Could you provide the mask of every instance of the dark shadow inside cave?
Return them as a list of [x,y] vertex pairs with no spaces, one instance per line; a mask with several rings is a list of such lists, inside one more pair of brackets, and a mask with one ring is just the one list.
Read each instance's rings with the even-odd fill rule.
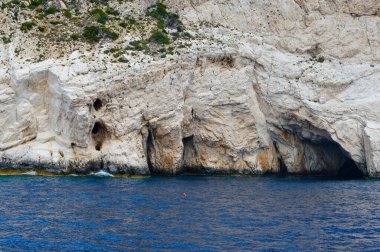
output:
[[93,127],[92,132],[92,134],[98,134],[102,127],[101,123],[100,122],[96,122]]
[[104,141],[106,140],[108,133],[107,129],[105,125],[102,121],[96,121],[92,129],[92,137],[95,143],[95,149],[98,151],[100,151],[102,147]]
[[338,178],[349,179],[360,179],[364,177],[364,175],[363,173],[352,159],[346,157],[346,159],[344,163],[340,168],[337,175]]
[[152,161],[152,157],[154,150],[154,140],[153,131],[154,130],[150,129],[148,131],[148,136],[146,142],[147,159],[148,167],[151,173],[154,169]]
[[283,160],[282,159],[282,158],[277,159],[279,160],[280,166],[280,170],[279,174],[282,176],[286,175],[287,173],[287,167]]
[[[304,138],[302,134],[297,134],[296,132],[288,133],[289,137],[285,140],[282,136],[274,135],[273,137],[275,149],[278,155],[278,159],[280,168],[279,173],[281,175],[285,175],[298,172],[311,175],[333,177],[344,179],[360,179],[365,177],[365,175],[348,153],[336,142],[328,136],[329,135],[310,138]],[[300,167],[287,167],[288,163],[285,162],[284,158],[289,158],[288,154],[293,152],[285,151],[288,147],[289,150],[295,150],[301,156],[290,157],[294,159],[294,165],[298,165]],[[285,154],[280,154],[280,147]],[[292,164],[292,159],[290,159],[290,164]]]
[[102,102],[98,97],[93,104],[94,107],[97,112],[103,105]]
[[197,173],[199,172],[199,168],[196,161],[197,157],[197,153],[194,142],[194,136],[193,135],[186,137],[182,138],[183,148],[183,168],[182,172],[186,173]]

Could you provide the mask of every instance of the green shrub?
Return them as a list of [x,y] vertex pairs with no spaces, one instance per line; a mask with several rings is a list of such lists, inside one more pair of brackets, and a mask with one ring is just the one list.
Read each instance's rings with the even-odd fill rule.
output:
[[[147,8],[146,15],[154,18],[163,21],[166,27],[174,28],[175,27],[180,27],[184,28],[182,23],[179,19],[178,15],[174,13],[168,12],[167,9],[166,5],[161,2],[160,2]],[[161,29],[163,28],[158,28]]]
[[138,41],[134,41],[130,42],[130,46],[132,46],[132,49],[139,51],[147,50],[148,48],[147,42],[144,40],[136,40]]
[[24,31],[28,31],[32,29],[36,24],[34,22],[28,21],[21,24],[21,30]]
[[100,33],[101,31],[101,29],[97,26],[87,26],[84,28],[83,37],[87,42],[92,43],[99,42],[102,37]]
[[107,14],[111,15],[116,16],[120,15],[120,12],[116,10],[111,7],[107,7],[106,12]]
[[11,42],[11,38],[9,37],[4,37],[6,36],[2,37],[2,40],[4,44],[7,44]]
[[181,21],[180,22],[179,17],[178,15],[174,13],[170,13],[166,19],[166,26],[172,28],[177,27],[178,30],[178,27],[183,27],[183,25]]
[[75,41],[79,40],[80,36],[77,34],[72,34],[70,37],[71,39]]
[[45,32],[46,30],[46,28],[41,26],[38,26],[38,30],[41,32]]
[[119,24],[119,25],[124,28],[132,28],[132,26],[136,25],[138,23],[135,19],[129,18],[124,18],[126,19]]
[[151,6],[147,9],[146,15],[150,16],[154,18],[160,19],[164,19],[168,16],[167,7],[166,5],[160,2],[156,4]]
[[64,11],[64,16],[70,19],[72,18],[72,14],[70,10],[66,9]]
[[159,30],[154,30],[149,40],[157,44],[170,44],[171,42],[169,37],[161,31]]
[[109,38],[113,40],[116,40],[119,36],[120,35],[110,29],[105,27],[100,27],[92,25],[93,26],[86,26],[82,35],[86,42],[93,43],[99,42],[102,38]]
[[45,10],[45,14],[47,15],[54,14],[60,11],[57,7],[53,6],[51,6]]
[[107,22],[108,18],[107,14],[101,9],[99,8],[97,8],[93,10],[90,13],[95,19],[98,23],[105,24]]
[[157,24],[157,28],[161,30],[163,30],[165,27],[165,22],[162,20],[158,20]]
[[118,39],[119,36],[120,35],[108,28],[103,27],[101,30],[102,30],[102,32],[105,36],[106,37],[110,38],[110,39],[114,40]]
[[326,60],[325,59],[323,56],[319,56],[316,61],[320,63],[322,63]]
[[48,2],[45,0],[32,0],[29,5],[29,8],[34,8],[38,6],[46,4]]

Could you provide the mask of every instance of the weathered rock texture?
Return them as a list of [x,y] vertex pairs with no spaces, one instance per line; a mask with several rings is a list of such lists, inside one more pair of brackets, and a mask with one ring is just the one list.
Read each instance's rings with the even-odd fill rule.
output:
[[[181,54],[159,59],[142,54],[124,56],[130,60],[129,64],[111,62],[100,46],[90,51],[76,51],[65,56],[32,63],[15,54],[15,49],[25,33],[15,31],[15,40],[8,44],[0,44],[0,158],[2,167],[17,169],[35,167],[58,173],[83,172],[102,169],[112,173],[145,174],[155,173],[174,174],[182,172],[259,174],[286,172],[290,173],[336,175],[343,169],[358,168],[365,176],[380,177],[380,1],[376,0],[254,0],[193,0],[189,1],[169,0],[165,3],[179,15],[192,36],[191,47],[182,49]],[[141,0],[129,3],[142,12],[155,1]],[[326,60],[317,61],[322,55]]]

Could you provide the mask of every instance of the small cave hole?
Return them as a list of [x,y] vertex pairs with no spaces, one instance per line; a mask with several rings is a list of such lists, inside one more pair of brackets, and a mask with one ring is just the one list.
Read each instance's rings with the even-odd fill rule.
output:
[[96,121],[94,125],[91,132],[92,132],[92,137],[95,143],[95,149],[98,151],[100,151],[102,147],[104,142],[108,137],[109,134],[105,125],[102,121]]
[[345,179],[359,179],[364,177],[364,175],[363,173],[352,159],[348,158],[347,157],[344,163],[340,168],[338,172],[337,177]]
[[95,148],[98,152],[99,150],[100,152],[102,145],[101,143],[97,143],[95,146]]
[[93,104],[94,107],[97,112],[103,105],[102,102],[98,97]]
[[96,122],[93,127],[92,132],[92,134],[96,134],[99,133],[99,132],[101,128],[102,127],[100,122]]

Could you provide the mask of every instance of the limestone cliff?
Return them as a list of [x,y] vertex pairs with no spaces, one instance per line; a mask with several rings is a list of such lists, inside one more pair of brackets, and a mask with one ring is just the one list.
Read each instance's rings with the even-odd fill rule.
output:
[[290,173],[334,175],[358,168],[365,176],[380,177],[380,0],[340,0],[170,0],[160,3],[150,0],[116,1],[36,1],[3,1],[0,11],[1,34],[0,51],[0,166],[4,169],[21,169],[38,168],[55,173],[86,173],[101,169],[112,173],[131,174],[175,174],[183,172],[260,174],[286,172]]

